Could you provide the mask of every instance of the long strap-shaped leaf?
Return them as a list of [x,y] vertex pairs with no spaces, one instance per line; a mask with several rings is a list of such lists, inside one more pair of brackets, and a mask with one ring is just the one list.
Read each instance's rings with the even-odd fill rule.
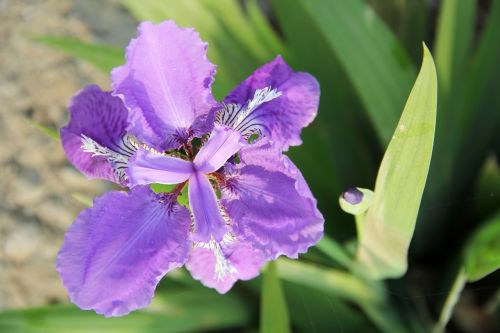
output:
[[249,323],[250,317],[250,312],[247,304],[234,295],[227,295],[221,296],[209,290],[203,289],[170,290],[167,297],[158,293],[150,307],[144,310],[135,312],[127,316],[118,318],[105,318],[88,311],[82,311],[74,306],[63,305],[17,310],[11,310],[0,312],[0,332],[19,333],[64,333],[68,332],[75,333],[144,333],[153,332],[176,333],[199,332],[208,330],[215,331],[243,327]]
[[407,252],[414,230],[420,203],[426,181],[432,153],[436,119],[437,93],[437,82],[435,66],[431,55],[425,44],[422,67],[409,97],[398,125],[385,154],[378,173],[373,200],[363,223],[360,224],[359,243],[357,258],[371,273],[374,278],[381,278],[398,277],[404,274],[407,268]]
[[415,70],[402,46],[386,25],[364,1],[358,0],[298,0],[304,8],[304,15],[310,16],[326,40],[327,46],[334,51],[361,99],[383,145],[388,143],[404,102],[404,98],[408,93]]

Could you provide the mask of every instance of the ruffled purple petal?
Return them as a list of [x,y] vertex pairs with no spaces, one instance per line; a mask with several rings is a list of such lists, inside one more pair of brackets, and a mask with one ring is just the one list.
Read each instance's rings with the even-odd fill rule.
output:
[[255,248],[260,249],[265,255],[267,259],[273,259],[283,254],[292,258],[297,258],[298,254],[306,252],[309,247],[317,243],[322,237],[324,220],[317,207],[316,202],[301,173],[292,162],[269,143],[261,142],[244,148],[240,152],[241,162],[233,168],[226,168],[226,185],[222,191],[221,202],[229,217],[233,230],[238,238],[248,242]]
[[209,139],[200,150],[193,161],[197,171],[205,173],[211,173],[222,167],[230,157],[238,152],[240,148],[244,146],[245,144],[239,133],[223,125],[216,124]]
[[130,160],[126,172],[128,177],[130,186],[143,185],[155,183],[168,184],[178,184],[187,180],[194,172],[193,163],[182,159],[148,151],[140,148]]
[[87,209],[82,212],[68,231],[57,259],[57,268],[73,303],[84,309],[91,309],[106,316],[120,316],[147,305],[151,302],[155,288],[161,278],[171,269],[182,266],[187,258],[189,249],[188,234],[190,219],[188,210],[169,200],[169,197],[156,195],[147,187],[138,187],[129,192],[110,192],[96,199],[92,208]]
[[228,244],[221,243],[197,244],[190,252],[186,267],[190,272],[193,278],[199,280],[207,287],[216,289],[219,293],[223,294],[230,290],[237,280],[249,280],[254,278],[259,275],[259,271],[265,261],[263,254],[259,251],[254,249],[248,244],[236,242]]
[[[259,68],[249,77],[235,88],[223,101],[227,104],[237,104],[243,106],[249,101],[253,99],[256,91],[268,87],[275,90],[282,95],[261,105],[247,117],[246,128],[253,128],[258,127],[262,135],[269,137],[275,146],[283,150],[287,150],[289,146],[293,146],[301,144],[300,134],[302,129],[312,122],[317,113],[320,91],[319,85],[316,79],[307,73],[293,71],[279,55],[272,61]],[[245,111],[245,106],[240,109]]]
[[86,137],[88,141],[99,146],[104,150],[108,150],[111,155],[116,154],[123,156],[125,161],[136,149],[127,141],[126,132],[128,112],[120,99],[112,96],[110,92],[104,92],[96,85],[89,85],[72,98],[69,105],[70,119],[68,124],[60,130],[63,149],[71,163],[85,175],[90,178],[107,179],[121,184],[119,169],[124,167],[123,163],[110,162],[110,158],[106,156],[84,151],[82,139]]
[[142,141],[159,150],[167,150],[177,148],[191,137],[207,130],[205,119],[215,102],[211,94],[211,86],[216,67],[206,57],[207,44],[201,41],[197,32],[193,29],[181,29],[172,21],[166,21],[156,25],[149,22],[142,23],[138,28],[139,36],[131,41],[126,52],[126,64],[113,70],[112,77],[114,92],[123,99],[127,107],[131,110],[129,120],[131,124],[129,131]]
[[209,242],[212,238],[219,242],[227,231],[227,227],[221,214],[217,198],[210,182],[206,175],[200,173],[196,173],[189,179],[188,192],[189,203],[194,217],[194,224],[195,222],[193,239],[197,242]]

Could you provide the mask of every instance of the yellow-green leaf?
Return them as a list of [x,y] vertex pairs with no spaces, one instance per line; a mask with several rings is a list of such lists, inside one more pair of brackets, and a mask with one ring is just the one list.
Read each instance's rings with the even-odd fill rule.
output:
[[267,267],[266,271],[264,275],[262,287],[260,321],[260,333],[286,333],[290,332],[290,323],[287,305],[286,302],[281,284],[277,274],[276,267],[274,262],[270,262]]
[[383,278],[398,277],[404,274],[407,268],[407,252],[413,234],[431,159],[435,131],[437,98],[437,82],[435,64],[429,51],[424,44],[423,63],[419,74],[410,94],[402,115],[384,156],[377,177],[373,200],[367,212],[364,222],[358,225],[361,229],[358,246],[357,259],[374,278]]

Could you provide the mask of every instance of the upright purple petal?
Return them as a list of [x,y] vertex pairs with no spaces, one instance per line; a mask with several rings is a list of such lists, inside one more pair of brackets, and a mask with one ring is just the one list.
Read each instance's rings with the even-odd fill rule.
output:
[[274,259],[282,254],[295,259],[299,253],[306,252],[309,247],[317,243],[323,235],[323,226],[324,220],[317,208],[316,202],[300,172],[290,160],[269,143],[260,143],[241,149],[240,156],[241,162],[228,172],[226,185],[222,192],[221,202],[227,213],[234,232],[238,238],[248,242],[254,247],[263,251],[267,259]]
[[110,92],[104,92],[96,85],[89,85],[72,98],[69,105],[70,119],[67,125],[61,129],[61,139],[64,150],[72,164],[85,175],[90,178],[107,179],[118,183],[120,181],[116,171],[117,165],[113,165],[106,156],[96,156],[91,152],[84,152],[82,140],[84,137],[112,153],[118,154],[127,157],[133,154],[135,148],[126,141],[127,111],[120,99],[112,96]]
[[186,181],[194,172],[193,163],[182,159],[148,151],[144,149],[139,149],[131,159],[129,162],[126,173],[129,180],[130,186],[143,185],[154,183],[171,184],[177,184]]
[[189,254],[189,258],[186,264],[186,268],[190,271],[193,278],[201,281],[205,286],[216,289],[220,293],[225,293],[230,290],[237,280],[249,280],[258,276],[260,269],[265,262],[263,254],[259,251],[254,249],[248,244],[235,241],[229,244],[212,242],[207,244],[196,244]]
[[[320,91],[318,82],[314,77],[307,73],[293,71],[279,55],[277,58],[258,69],[249,77],[235,88],[223,101],[227,104],[235,104],[243,106],[253,99],[257,90],[267,88],[278,91],[282,95],[261,105],[248,115],[245,123],[247,128],[259,127],[259,131],[270,139],[280,149],[287,150],[289,146],[293,146],[301,144],[300,134],[302,129],[313,121],[317,113]],[[242,107],[240,111],[246,108]]]
[[222,167],[230,157],[238,152],[240,148],[244,146],[245,144],[239,133],[223,125],[216,124],[209,139],[200,150],[193,161],[197,171],[205,173],[211,173]]
[[110,192],[95,200],[93,207],[83,211],[68,231],[57,259],[57,268],[70,295],[71,301],[83,309],[91,309],[106,316],[120,316],[147,305],[151,302],[155,288],[161,278],[171,269],[182,266],[186,260],[189,251],[188,232],[190,222],[189,211],[166,198],[156,195],[147,187],[137,187],[129,193],[121,192]]
[[188,195],[189,203],[194,217],[195,229],[193,237],[194,241],[208,243],[212,238],[217,241],[221,240],[227,231],[227,227],[221,214],[219,205],[214,191],[207,176],[201,173],[195,173],[189,180]]
[[131,109],[130,118],[130,132],[142,141],[159,150],[165,150],[177,148],[191,136],[205,130],[205,124],[204,120],[214,104],[214,100],[211,94],[211,86],[216,67],[207,59],[206,52],[207,44],[201,41],[197,32],[193,29],[181,29],[172,21],[166,21],[156,25],[146,21],[138,27],[139,36],[130,43],[126,52],[126,64],[114,69],[112,73],[113,86],[116,94],[122,98],[127,106]]

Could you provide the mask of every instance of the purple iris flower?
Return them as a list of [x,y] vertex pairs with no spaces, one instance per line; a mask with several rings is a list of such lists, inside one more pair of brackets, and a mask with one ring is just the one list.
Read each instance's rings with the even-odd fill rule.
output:
[[[112,71],[113,92],[104,92],[95,85],[88,86],[73,98],[69,107],[71,118],[67,126],[61,129],[63,147],[69,159],[82,173],[91,178],[107,179],[131,190],[110,192],[94,200],[93,207],[82,211],[67,233],[57,261],[57,268],[73,302],[83,309],[91,309],[106,316],[120,316],[149,304],[159,281],[169,270],[185,265],[194,278],[224,294],[236,281],[255,278],[264,263],[281,255],[295,259],[322,238],[324,220],[316,205],[316,201],[300,172],[282,151],[301,143],[299,132],[315,118],[319,100],[319,85],[311,75],[293,71],[279,56],[256,71],[218,104],[210,93],[216,67],[206,57],[207,46],[193,29],[181,29],[170,20],[157,25],[147,22],[140,25],[138,38],[132,40],[126,51],[126,63]],[[152,183],[176,184],[171,192],[157,194],[149,188]],[[177,199],[184,186],[188,187],[189,209],[179,204]]]

